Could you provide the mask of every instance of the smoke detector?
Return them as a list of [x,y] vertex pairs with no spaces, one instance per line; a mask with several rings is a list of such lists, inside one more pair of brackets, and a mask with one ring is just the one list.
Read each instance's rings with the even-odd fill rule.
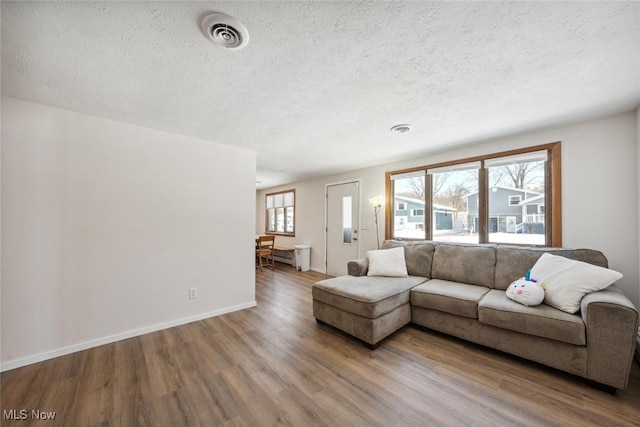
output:
[[249,43],[249,34],[245,27],[237,20],[225,14],[219,13],[213,13],[206,16],[202,21],[201,27],[206,37],[215,43],[229,50],[238,50],[243,48]]
[[390,128],[390,131],[397,134],[405,133],[411,130],[413,126],[409,124],[399,124]]

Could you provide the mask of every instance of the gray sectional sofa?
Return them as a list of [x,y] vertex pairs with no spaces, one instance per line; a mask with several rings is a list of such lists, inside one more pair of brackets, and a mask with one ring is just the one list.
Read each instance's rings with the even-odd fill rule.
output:
[[312,286],[313,312],[318,323],[330,325],[359,339],[373,349],[387,336],[410,323],[451,335],[512,354],[580,376],[597,383],[619,389],[626,388],[633,358],[639,319],[638,311],[629,300],[614,284],[603,290],[588,294],[582,299],[580,311],[572,315],[545,304],[529,308],[505,297],[505,291],[511,282],[523,276],[545,252],[607,268],[608,261],[601,252],[587,249],[532,248],[501,245],[467,245],[427,241],[405,242],[389,240],[384,242],[383,248],[403,247],[408,277],[367,277],[368,259],[352,261],[348,266],[349,275],[320,281]]

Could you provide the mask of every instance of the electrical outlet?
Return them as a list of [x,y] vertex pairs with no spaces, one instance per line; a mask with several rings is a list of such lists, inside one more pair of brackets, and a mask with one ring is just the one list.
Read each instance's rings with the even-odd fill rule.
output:
[[198,296],[198,288],[190,288],[189,291],[189,299],[196,299]]

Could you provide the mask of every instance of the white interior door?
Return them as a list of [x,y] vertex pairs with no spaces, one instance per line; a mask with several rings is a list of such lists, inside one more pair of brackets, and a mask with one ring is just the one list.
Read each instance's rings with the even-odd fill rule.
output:
[[359,232],[359,182],[350,182],[327,186],[327,219],[326,242],[326,268],[327,274],[336,275],[347,275],[347,262],[358,258]]

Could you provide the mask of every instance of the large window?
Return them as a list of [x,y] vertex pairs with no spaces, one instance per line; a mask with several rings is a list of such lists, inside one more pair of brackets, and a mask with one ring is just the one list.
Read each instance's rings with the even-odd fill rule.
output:
[[[424,226],[425,220],[424,216],[425,202],[425,175],[424,171],[417,171],[404,174],[398,174],[393,176],[395,192],[395,196],[392,203],[387,197],[388,202],[391,206],[395,206],[392,216],[393,218],[392,235],[399,239],[425,239]],[[421,211],[421,215],[415,215],[417,211]]]
[[295,190],[291,190],[282,192],[266,194],[266,234],[279,234],[291,236],[295,235]]
[[[422,239],[471,243],[499,243],[544,246],[561,246],[560,142],[523,149],[515,150],[411,169],[387,173],[387,201],[386,238],[405,239]],[[401,204],[409,210],[398,209]],[[415,212],[421,212],[421,216],[411,215]]]
[[468,162],[426,169],[430,182],[432,207],[431,240],[442,241],[460,241],[472,243],[478,243],[478,236],[473,227],[473,222],[469,221],[468,209],[467,205],[470,199],[475,204],[474,198],[468,198],[478,193],[478,173],[480,166],[480,162]]
[[488,204],[489,216],[488,241],[492,243],[508,243],[534,245],[545,245],[545,215],[539,213],[541,207],[544,212],[545,200],[545,167],[549,153],[545,150],[488,159],[483,163],[488,175]]

